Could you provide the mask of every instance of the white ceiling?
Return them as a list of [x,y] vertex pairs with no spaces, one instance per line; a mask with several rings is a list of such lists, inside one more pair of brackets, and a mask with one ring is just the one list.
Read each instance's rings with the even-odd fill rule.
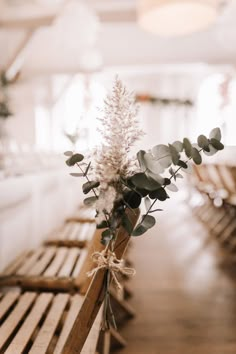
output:
[[[143,67],[148,66],[157,67],[164,64],[204,63],[215,64],[235,64],[236,60],[236,0],[231,0],[215,25],[209,30],[185,37],[166,39],[149,34],[139,29],[135,21],[136,0],[76,0],[87,5],[101,18],[101,25],[97,35],[96,50],[99,50],[103,59],[104,68],[117,67]],[[70,58],[68,65],[62,66],[52,65],[46,68],[43,58],[46,53],[52,51],[53,45],[49,48],[50,44],[50,36],[45,35],[40,37],[37,31],[30,44],[23,70],[27,75],[45,74],[68,71],[75,72],[81,69],[77,54],[72,65],[71,54],[69,53]],[[0,0],[0,69],[7,68],[17,48],[21,43],[26,31],[22,29],[8,29],[1,27],[1,20],[7,13],[1,5],[5,3],[9,9],[24,5],[40,4],[47,8],[49,2],[45,0],[24,1],[16,0]],[[63,44],[67,39],[71,41],[73,36],[65,26],[63,37],[58,38],[58,42],[62,41],[61,57],[57,55],[58,61],[67,55],[66,48]],[[82,20],[81,27],[77,22],[77,30],[81,33],[74,33],[74,40],[75,46],[78,37],[83,33],[85,24]],[[60,5],[64,0],[54,0],[53,4]],[[52,63],[57,61],[54,56]],[[48,34],[51,28],[47,28]]]

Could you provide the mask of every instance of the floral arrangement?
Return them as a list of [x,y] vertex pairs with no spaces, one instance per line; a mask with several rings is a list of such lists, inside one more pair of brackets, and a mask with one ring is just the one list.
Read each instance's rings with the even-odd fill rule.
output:
[[[103,144],[95,150],[88,161],[82,154],[70,151],[64,152],[67,157],[66,164],[70,166],[78,166],[79,173],[70,173],[75,177],[83,177],[87,180],[83,185],[83,191],[87,196],[84,200],[85,205],[94,207],[96,211],[96,223],[98,229],[104,229],[101,234],[101,242],[106,246],[105,253],[99,258],[111,257],[118,229],[122,225],[129,234],[135,237],[142,235],[156,224],[155,213],[163,210],[155,207],[157,202],[162,202],[169,198],[169,192],[177,192],[176,180],[183,177],[181,171],[187,171],[191,160],[198,165],[202,162],[201,153],[212,155],[225,147],[221,142],[221,133],[219,128],[213,129],[208,137],[201,135],[197,138],[197,143],[192,144],[188,138],[166,145],[160,144],[155,146],[149,151],[139,150],[136,156],[132,156],[132,149],[144,133],[140,130],[137,117],[138,107],[134,95],[128,92],[120,80],[116,78],[112,92],[105,100],[100,119]],[[146,209],[134,228],[127,214],[127,209],[134,213],[140,206],[143,201]],[[105,308],[105,320],[108,324],[108,311],[110,307],[108,299]],[[106,262],[109,276],[114,273]],[[107,286],[107,296],[109,296],[109,280]]]

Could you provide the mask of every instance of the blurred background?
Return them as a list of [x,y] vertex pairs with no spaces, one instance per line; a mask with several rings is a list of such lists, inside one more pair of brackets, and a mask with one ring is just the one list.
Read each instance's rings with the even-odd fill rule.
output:
[[133,354],[155,353],[176,354],[231,354],[236,352],[235,325],[236,189],[236,0],[4,0],[0,0],[0,271],[28,248],[37,248],[52,231],[62,226],[65,220],[75,212],[82,201],[81,181],[70,176],[63,152],[69,150],[84,153],[98,145],[100,137],[96,127],[99,110],[117,75],[134,94],[140,106],[139,120],[146,134],[136,149],[147,149],[161,143],[171,143],[186,136],[194,141],[200,133],[208,135],[212,128],[220,127],[225,150],[208,159],[187,178],[183,187],[173,203],[168,201],[164,212],[160,214],[157,227],[151,230],[148,236],[137,240],[131,252],[138,274],[131,284],[135,292],[134,303],[140,314],[125,333],[131,343],[124,353]]

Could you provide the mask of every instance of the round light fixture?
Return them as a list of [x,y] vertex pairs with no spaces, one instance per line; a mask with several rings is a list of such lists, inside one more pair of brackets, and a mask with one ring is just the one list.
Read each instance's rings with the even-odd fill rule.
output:
[[200,0],[196,1],[192,0],[140,0],[138,7],[138,22],[141,27],[149,32],[162,36],[177,36],[189,34],[205,29],[216,21],[219,13],[219,0]]

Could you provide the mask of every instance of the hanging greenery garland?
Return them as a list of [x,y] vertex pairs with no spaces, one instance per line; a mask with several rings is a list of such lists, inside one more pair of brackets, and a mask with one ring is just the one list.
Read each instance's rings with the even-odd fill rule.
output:
[[9,81],[8,81],[4,72],[0,73],[0,119],[7,119],[10,115],[11,117],[12,113],[9,107],[9,103],[6,90],[9,84]]
[[186,106],[190,107],[194,106],[194,102],[192,100],[188,99],[179,99],[163,98],[154,96],[147,94],[137,94],[136,97],[136,101],[142,103],[148,103],[161,105],[166,106],[174,105],[177,106]]

